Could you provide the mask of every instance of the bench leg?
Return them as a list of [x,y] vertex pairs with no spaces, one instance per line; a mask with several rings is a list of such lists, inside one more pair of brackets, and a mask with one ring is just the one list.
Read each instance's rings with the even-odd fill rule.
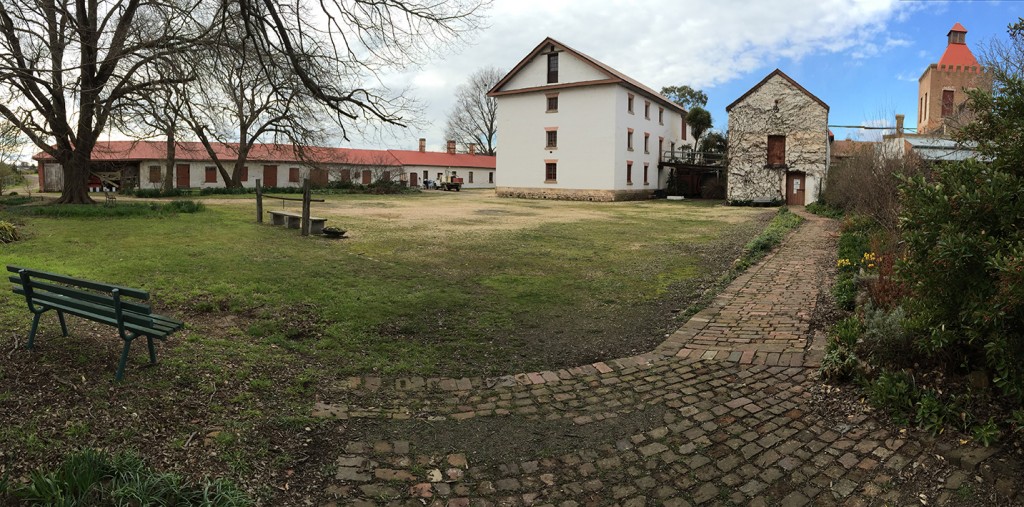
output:
[[115,381],[122,381],[128,357],[130,347],[131,343],[131,340],[125,340],[125,344],[120,359],[119,363],[118,368],[115,375]]
[[150,364],[156,364],[157,362],[156,353],[156,349],[155,349],[153,337],[147,335],[147,342],[150,358]]
[[34,316],[32,326],[28,337],[28,341],[26,347],[28,349],[33,349],[34,339],[38,326],[39,321],[42,313],[35,313]]
[[68,333],[65,321],[64,314],[62,311],[58,310],[57,312],[62,331],[64,337],[68,337]]

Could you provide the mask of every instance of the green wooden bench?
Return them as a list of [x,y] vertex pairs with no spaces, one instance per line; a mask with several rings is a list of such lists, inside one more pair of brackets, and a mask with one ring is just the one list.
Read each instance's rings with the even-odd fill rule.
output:
[[134,339],[145,336],[147,340],[151,364],[156,364],[156,351],[153,343],[154,338],[162,340],[185,324],[181,321],[152,313],[150,305],[144,303],[149,300],[149,293],[142,290],[85,280],[8,265],[7,270],[15,275],[10,276],[14,293],[25,297],[29,310],[35,315],[28,338],[27,348],[32,349],[41,314],[51,310],[56,310],[64,337],[68,335],[64,314],[73,315],[117,328],[124,345],[115,377],[118,381],[122,380],[131,343]]

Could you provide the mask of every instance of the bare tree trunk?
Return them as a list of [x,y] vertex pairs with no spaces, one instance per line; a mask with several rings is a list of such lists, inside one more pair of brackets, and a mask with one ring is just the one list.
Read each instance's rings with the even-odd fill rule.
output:
[[166,152],[166,160],[165,173],[162,186],[164,192],[168,193],[172,191],[174,187],[174,173],[176,169],[175,159],[176,155],[176,128],[172,125],[167,130],[166,135],[167,139]]
[[68,160],[61,162],[64,175],[64,186],[61,197],[56,201],[61,204],[96,204],[89,195],[88,184],[91,164],[89,155],[91,149],[87,151],[75,149]]

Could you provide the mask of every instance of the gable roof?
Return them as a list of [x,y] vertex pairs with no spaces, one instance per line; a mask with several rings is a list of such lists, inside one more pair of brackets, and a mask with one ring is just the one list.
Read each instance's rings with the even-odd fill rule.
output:
[[[686,115],[686,110],[651,88],[603,63],[548,36],[540,43],[488,92],[488,96],[492,97],[543,90],[555,89],[600,84],[619,84],[645,95],[659,103],[682,114]],[[577,82],[573,83],[554,83],[543,86],[515,90],[501,91],[502,87],[510,81],[519,71],[540,54],[547,45],[554,45],[569,53],[608,76],[608,79]]]
[[[485,168],[494,169],[496,165],[494,156],[396,150],[375,150],[325,147],[306,147],[299,151],[295,145],[281,144],[253,144],[246,159],[255,163],[266,162],[336,164],[388,166],[418,165],[423,166]],[[97,143],[90,159],[94,162],[136,162],[150,160],[163,160],[166,156],[166,143],[162,141],[108,141]],[[178,142],[174,159],[182,161],[212,161],[203,144],[198,142]],[[238,143],[216,143],[212,145],[218,158],[224,161],[233,161],[237,159]],[[53,161],[52,157],[43,152],[32,157],[40,161]]]
[[786,74],[777,68],[758,83],[726,107],[725,109],[727,113],[738,103],[745,99],[762,86],[774,76],[779,76],[783,78],[810,98],[822,106],[828,111],[829,107],[826,103],[806,89]]

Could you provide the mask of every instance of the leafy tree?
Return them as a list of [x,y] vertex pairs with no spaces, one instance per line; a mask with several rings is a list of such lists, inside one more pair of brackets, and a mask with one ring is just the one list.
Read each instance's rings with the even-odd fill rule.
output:
[[457,88],[455,93],[456,103],[448,115],[445,134],[447,139],[456,141],[464,145],[475,144],[482,148],[482,153],[489,155],[496,155],[496,126],[497,104],[496,98],[487,96],[488,91],[504,76],[504,72],[495,67],[484,67],[471,74],[468,81]]
[[726,134],[718,131],[711,131],[706,134],[697,149],[702,152],[709,152],[726,153],[728,146],[728,139]]
[[706,93],[698,89],[694,89],[687,85],[681,85],[679,86],[666,86],[661,89],[661,94],[673,102],[688,110],[694,107],[705,107],[708,100]]
[[302,85],[315,100],[328,106],[334,115],[351,126],[367,122],[404,125],[400,97],[387,90],[366,86],[384,69],[400,66],[441,51],[461,34],[476,27],[480,12],[488,0],[455,0],[444,2],[425,2],[398,0],[226,0],[97,0],[74,2],[67,0],[5,0],[0,3],[0,116],[16,125],[34,144],[64,166],[64,189],[59,203],[91,203],[87,188],[92,152],[100,135],[126,105],[174,78],[137,79],[140,70],[172,55],[189,54],[202,47],[218,47],[222,27],[243,26],[242,32],[254,51],[256,64],[270,76],[274,67]]
[[982,153],[992,158],[990,162],[969,161],[938,166],[929,180],[921,176],[907,180],[902,188],[901,235],[908,251],[899,271],[913,293],[907,302],[912,328],[917,331],[921,348],[972,369],[987,367],[996,385],[1006,394],[1024,401],[1024,230],[1020,226],[1024,221],[1024,141],[1024,26],[1024,18],[1009,27],[1010,42],[1002,45],[1006,52],[983,54],[983,62],[993,71],[994,93],[983,90],[970,91],[969,107],[974,110],[976,123],[962,130],[963,139],[977,142]]
[[686,116],[686,123],[690,126],[694,141],[694,146],[700,146],[700,142],[702,137],[713,125],[711,113],[701,107],[693,107],[688,112]]

